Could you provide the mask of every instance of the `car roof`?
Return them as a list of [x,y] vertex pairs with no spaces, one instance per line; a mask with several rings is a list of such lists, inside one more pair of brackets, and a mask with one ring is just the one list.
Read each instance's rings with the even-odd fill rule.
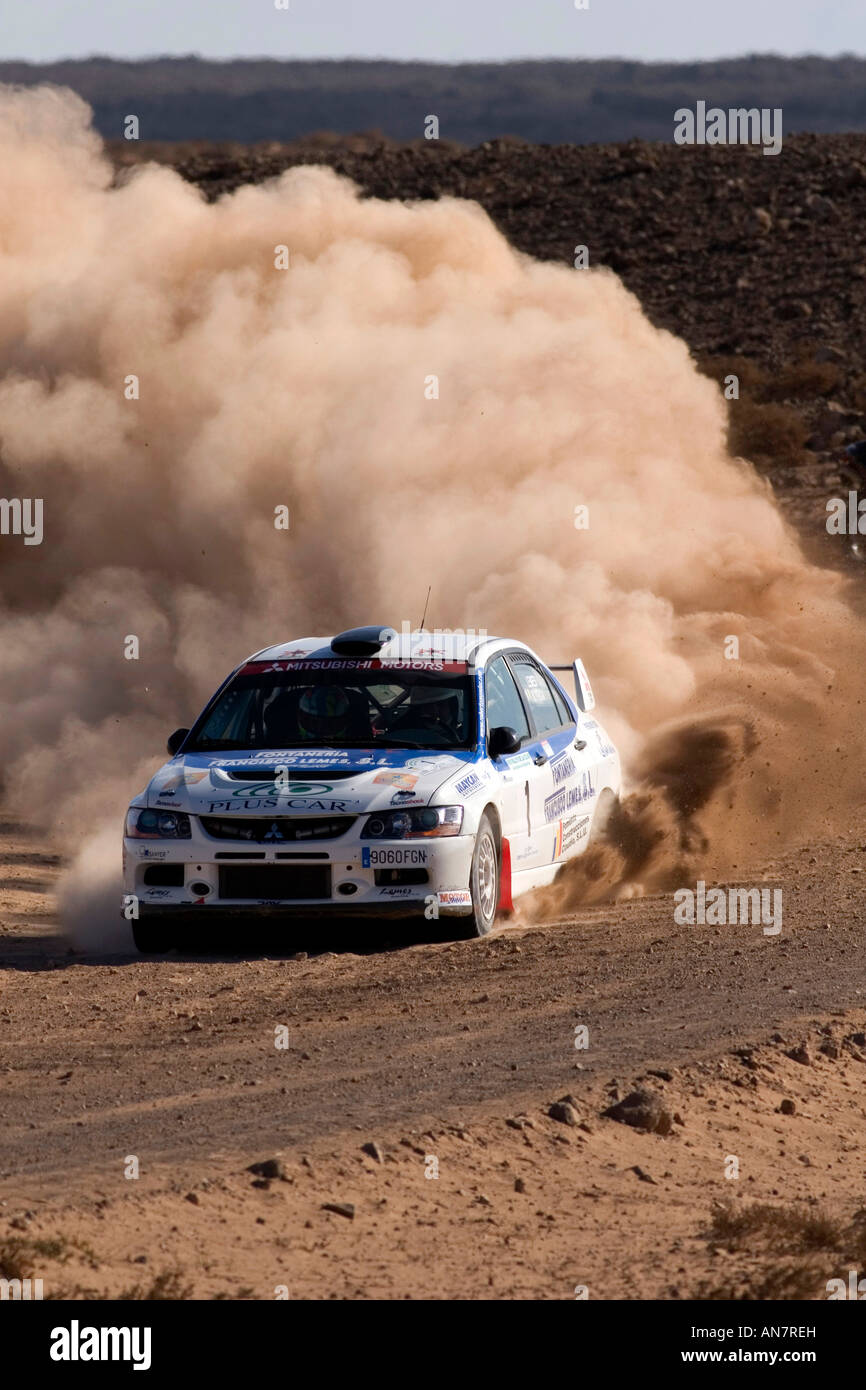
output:
[[[377,629],[395,633],[376,649],[371,649],[367,655],[386,664],[390,661],[440,661],[464,663],[476,668],[483,666],[491,657],[501,651],[515,649],[531,651],[523,642],[489,636],[483,629],[449,630],[441,629],[408,631],[404,624],[404,630],[398,634],[395,629]],[[349,634],[338,634],[330,636],[301,638],[267,647],[247,658],[248,662],[279,661],[302,656],[325,662],[329,660],[345,662],[347,650],[334,651],[332,643]],[[364,659],[360,651],[357,658]]]

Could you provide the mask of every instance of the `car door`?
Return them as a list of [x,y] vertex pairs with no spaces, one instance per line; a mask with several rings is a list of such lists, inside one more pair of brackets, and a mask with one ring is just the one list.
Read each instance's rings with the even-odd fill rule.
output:
[[513,728],[521,740],[521,749],[518,753],[492,758],[491,763],[497,777],[497,790],[503,836],[510,842],[512,873],[525,867],[529,835],[529,771],[533,765],[531,756],[524,746],[532,737],[528,715],[512,675],[502,655],[493,658],[485,670],[485,705],[487,737],[492,729],[503,726]]
[[597,777],[593,771],[594,750],[579,737],[573,714],[552,679],[528,653],[516,652],[508,654],[508,661],[527,709],[534,737],[528,745],[533,762],[530,781],[531,839],[536,851],[527,861],[527,868],[552,865],[572,856],[581,839],[587,839],[597,791]]

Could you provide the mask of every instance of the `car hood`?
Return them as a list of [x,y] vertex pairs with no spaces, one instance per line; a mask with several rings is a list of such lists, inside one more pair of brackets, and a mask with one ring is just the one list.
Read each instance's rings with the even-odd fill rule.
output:
[[[149,808],[179,810],[198,815],[352,814],[428,804],[434,794],[453,779],[456,784],[467,771],[467,764],[478,762],[478,755],[465,749],[454,753],[430,750],[310,749],[241,751],[218,757],[208,754],[182,755],[165,764],[150,782],[144,795]],[[278,769],[287,769],[280,779]]]

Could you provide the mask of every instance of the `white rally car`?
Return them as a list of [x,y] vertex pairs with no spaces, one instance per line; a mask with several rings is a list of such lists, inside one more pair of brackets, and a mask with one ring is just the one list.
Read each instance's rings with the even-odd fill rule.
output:
[[244,661],[219,688],[192,727],[174,732],[167,745],[172,756],[128,809],[124,842],[124,909],[140,951],[166,951],[181,920],[206,934],[208,917],[328,913],[466,918],[457,934],[485,935],[518,894],[551,883],[563,862],[583,851],[620,790],[620,756],[592,713],[595,698],[580,660],[573,668],[576,698],[570,697],[554,674],[522,643],[466,633],[397,632],[373,626],[267,648]]

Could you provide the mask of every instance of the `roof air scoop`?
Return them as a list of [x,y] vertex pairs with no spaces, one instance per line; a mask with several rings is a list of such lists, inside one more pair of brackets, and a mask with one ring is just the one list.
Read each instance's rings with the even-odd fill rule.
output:
[[344,631],[331,640],[331,649],[335,654],[343,656],[375,656],[383,646],[398,635],[393,628],[381,626],[367,626]]

